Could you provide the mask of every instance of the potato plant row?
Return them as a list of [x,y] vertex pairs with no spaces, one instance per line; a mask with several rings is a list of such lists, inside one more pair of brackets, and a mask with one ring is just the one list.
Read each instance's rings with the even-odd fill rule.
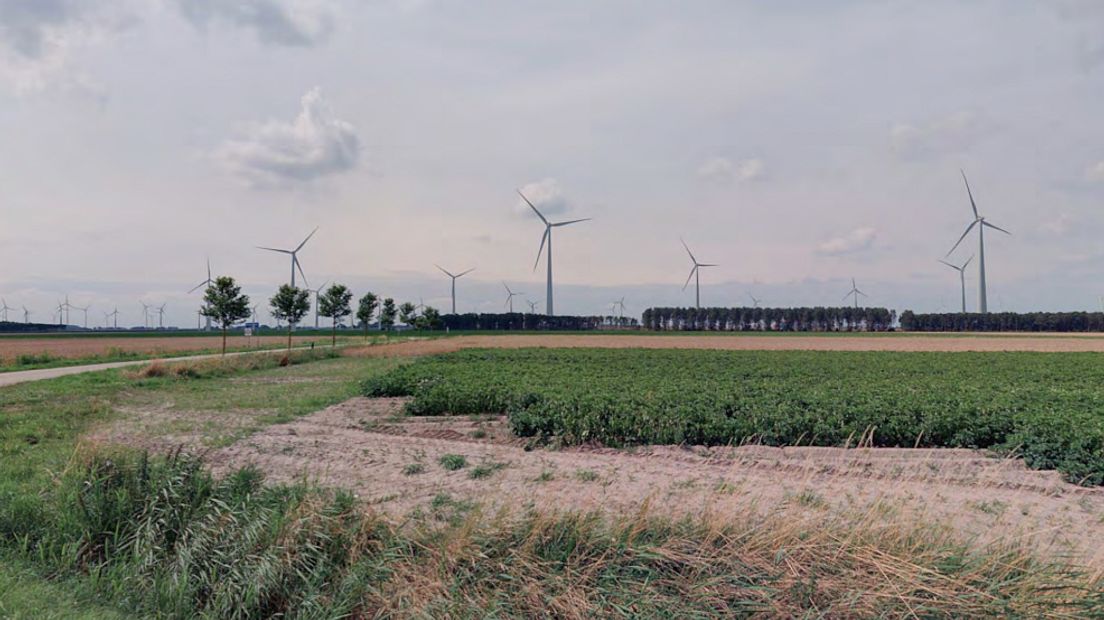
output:
[[372,396],[412,396],[407,411],[420,415],[505,413],[517,435],[555,437],[570,444],[594,441],[613,446],[678,443],[716,445],[758,442],[770,445],[852,445],[866,433],[874,446],[971,447],[1021,452],[1030,468],[1058,468],[1070,481],[1092,485],[1104,485],[1104,355],[1094,353],[946,353],[558,349],[468,350],[421,359],[366,382],[365,393]]

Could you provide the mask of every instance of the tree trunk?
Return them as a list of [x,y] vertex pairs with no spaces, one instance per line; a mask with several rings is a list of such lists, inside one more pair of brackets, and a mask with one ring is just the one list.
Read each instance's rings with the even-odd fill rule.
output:
[[332,337],[332,341],[331,346],[332,348],[336,346],[336,318],[337,320],[336,314],[333,320]]
[[288,332],[287,349],[289,356],[290,352],[292,343],[292,332],[293,324],[289,322]]
[[222,355],[225,356],[226,352],[227,333],[227,329],[225,324],[222,329]]

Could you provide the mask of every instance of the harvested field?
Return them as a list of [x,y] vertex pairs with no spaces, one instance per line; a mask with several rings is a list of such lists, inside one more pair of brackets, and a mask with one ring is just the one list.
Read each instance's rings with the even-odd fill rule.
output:
[[[206,336],[124,337],[105,337],[91,336],[87,338],[62,337],[14,338],[0,338],[0,364],[9,363],[20,355],[47,355],[53,358],[75,359],[110,356],[119,352],[153,356],[173,353],[209,350],[220,350],[222,342],[220,335]],[[232,336],[227,338],[227,347],[233,349],[272,347],[287,343],[286,336],[273,336],[240,337]],[[293,337],[293,342],[298,344],[314,341],[328,343],[328,337]]]
[[[676,516],[738,512],[751,506],[762,513],[784,511],[827,516],[841,512],[869,514],[872,523],[917,518],[935,520],[982,542],[1003,538],[1023,538],[1047,552],[1069,556],[1104,571],[1104,549],[1097,544],[1104,534],[1104,489],[1088,489],[1065,483],[1055,471],[1028,471],[1020,460],[993,459],[978,451],[955,449],[870,449],[737,447],[714,448],[657,446],[625,451],[589,446],[558,450],[534,449],[510,434],[501,417],[402,417],[402,399],[355,398],[290,423],[278,425],[208,455],[215,470],[224,472],[254,463],[274,481],[293,482],[305,478],[356,492],[364,502],[399,517],[446,495],[458,501],[477,501],[492,507],[600,510],[613,514],[629,514],[647,504],[649,511]],[[467,465],[450,472],[440,464],[445,455],[462,455]]]
[[596,333],[592,335],[562,334],[469,335],[440,339],[416,340],[386,345],[351,349],[347,354],[373,356],[416,356],[450,352],[467,348],[516,348],[539,347],[574,348],[646,348],[750,350],[885,351],[947,351],[1104,352],[1104,334],[1022,334],[916,335],[908,334],[840,335],[836,334],[788,336],[679,334],[675,335],[612,335]]

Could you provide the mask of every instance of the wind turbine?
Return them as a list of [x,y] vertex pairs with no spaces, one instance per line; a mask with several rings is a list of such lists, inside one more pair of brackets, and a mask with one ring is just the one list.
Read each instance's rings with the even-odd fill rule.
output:
[[699,263],[688,247],[684,240],[680,239],[683,245],[692,261],[693,265],[686,282],[682,288],[684,292],[691,279],[695,279],[695,298],[696,308],[700,309],[700,268],[718,266],[714,264]]
[[55,310],[59,322],[58,325],[63,327],[64,323],[64,308],[63,303],[59,301],[58,305]]
[[316,227],[294,250],[290,250],[266,247],[256,246],[259,249],[291,255],[291,278],[290,283],[293,288],[295,285],[295,275],[297,268],[305,284],[309,284],[298,259],[297,254],[309,240],[317,231],[319,227]]
[[140,304],[143,308],[143,316],[144,318],[143,325],[144,329],[149,327],[149,312],[150,306],[141,301],[140,300]]
[[513,307],[512,300],[514,296],[523,296],[524,293],[515,292],[511,290],[507,284],[503,281],[503,285],[507,293],[507,297],[504,306],[508,305],[509,311],[511,314],[514,312]]
[[859,307],[858,298],[859,296],[868,297],[865,293],[858,289],[854,278],[852,278],[852,288],[843,298],[844,301],[849,297],[854,296],[854,306],[857,310]]
[[464,275],[474,270],[474,268],[469,269],[458,274],[453,274],[436,264],[437,268],[451,278],[451,292],[452,314],[456,314],[456,280]]
[[760,304],[761,300],[757,298],[749,291],[750,292],[747,292],[748,297],[753,301],[753,308],[758,308]]
[[91,304],[84,307],[74,307],[77,309],[82,311],[84,316],[84,321],[83,325],[86,330],[88,327],[87,313],[91,306]]
[[166,304],[164,302],[160,307],[156,307],[156,311],[159,317],[158,328],[163,330],[163,318]]
[[534,301],[527,299],[526,298],[525,302],[529,305],[530,309],[530,314],[536,314],[536,306],[538,305],[539,301]]
[[[214,284],[212,279],[210,261],[208,256],[207,261],[207,278],[187,292],[190,294],[203,287],[208,287]],[[208,315],[206,322],[206,330],[211,330],[211,319]],[[205,300],[205,307],[207,305]],[[197,330],[199,327],[197,323]]]
[[108,317],[115,319],[113,320],[113,328],[118,329],[117,321],[118,313],[117,305],[111,313],[105,313],[105,324]]
[[7,301],[0,297],[0,311],[3,315],[3,321],[6,322],[8,321],[8,310],[14,310],[17,308],[12,308],[7,306],[6,302]]
[[974,256],[973,255],[962,264],[964,265],[958,266],[939,258],[939,262],[959,272],[961,288],[961,312],[965,314],[967,312],[966,301],[965,270],[969,263],[973,260]]
[[620,309],[619,318],[623,318],[625,306],[624,301],[625,297],[623,295],[619,300],[615,300],[611,305],[611,313],[615,307]]
[[314,293],[315,299],[314,307],[315,313],[315,329],[319,329],[319,297],[320,293],[324,288],[329,281],[325,281],[322,285],[314,289],[307,288],[307,290]]
[[75,307],[71,305],[68,300],[68,295],[66,295],[64,303],[59,302],[59,309],[64,309],[64,324],[68,325],[70,322],[69,311]]
[[985,265],[984,246],[984,228],[989,227],[1006,234],[1011,235],[1008,231],[986,221],[984,217],[979,215],[968,181],[964,172],[960,170],[964,180],[975,219],[968,226],[960,238],[947,254],[948,257],[961,243],[974,227],[978,225],[979,237],[979,250],[978,254],[979,262],[979,291],[978,295],[979,313],[988,313],[987,307]]
[[24,317],[24,322],[25,324],[29,323],[29,317],[31,313],[26,307],[27,306],[22,306]]
[[553,301],[552,234],[552,228],[559,227],[590,220],[592,218],[586,218],[557,222],[549,222],[521,191],[517,190],[519,195],[538,216],[545,225],[545,229],[534,265],[534,272],[539,264],[540,257],[547,241],[548,250],[546,255],[547,267],[546,300],[546,315],[554,316]]

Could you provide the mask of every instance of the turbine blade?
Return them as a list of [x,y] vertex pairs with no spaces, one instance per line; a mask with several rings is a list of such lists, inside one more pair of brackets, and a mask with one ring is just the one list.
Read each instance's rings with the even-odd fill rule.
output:
[[467,270],[460,273],[455,276],[457,278],[461,277],[475,270],[475,268],[471,268]]
[[508,295],[512,295],[513,294],[511,290],[505,282],[503,281],[502,283],[504,287],[508,294]]
[[982,225],[987,226],[994,229],[1009,235],[1012,233],[1004,229],[990,223],[988,221],[982,220]]
[[202,287],[206,284],[208,284],[208,281],[204,281],[194,287],[190,290],[189,289],[188,294],[190,294]]
[[942,259],[937,259],[938,261],[939,262],[943,264],[956,270],[962,269],[958,266],[948,262]]
[[548,220],[544,217],[528,198],[518,188],[517,192],[534,212],[535,212],[542,221],[544,223],[547,225],[549,224]]
[[680,237],[680,241],[686,250],[688,254],[691,258],[693,263],[697,266],[697,262],[696,259],[688,247],[684,240]]
[[695,264],[695,265],[691,270],[685,283],[682,289],[684,291],[693,277],[699,266]]
[[451,278],[455,276],[443,268],[438,265],[435,264],[436,267]]
[[708,267],[719,266],[719,264],[708,264],[700,263],[696,265],[699,267]]
[[961,269],[965,269],[975,257],[975,255],[971,255],[971,257],[963,264]]
[[572,224],[591,220],[593,218],[584,218],[580,219],[554,223],[549,224],[554,227],[564,226]]
[[293,252],[298,252],[309,240],[317,231],[319,227],[316,227],[297,247]]
[[211,279],[211,270],[209,256],[207,259],[207,280],[210,281]]
[[863,292],[860,290],[856,289],[855,292],[856,293],[859,295],[866,297],[867,295]]
[[976,218],[980,217],[977,210],[975,201],[974,201],[970,187],[964,171],[960,169],[968,194],[973,212]]
[[287,254],[291,254],[294,252],[287,250],[274,248],[259,246],[254,246],[258,249],[277,252]]
[[969,225],[960,238],[948,252],[946,256],[949,256],[961,243],[977,223],[978,220],[976,220]]
[[305,274],[297,257],[293,253],[293,261],[294,267],[298,269],[299,272],[303,279],[305,287],[309,287],[309,283],[308,279]]
[[548,238],[550,234],[550,227],[547,225],[544,234],[543,233],[537,256],[535,261],[533,270],[535,271],[539,264],[540,258],[543,252],[543,249]]

